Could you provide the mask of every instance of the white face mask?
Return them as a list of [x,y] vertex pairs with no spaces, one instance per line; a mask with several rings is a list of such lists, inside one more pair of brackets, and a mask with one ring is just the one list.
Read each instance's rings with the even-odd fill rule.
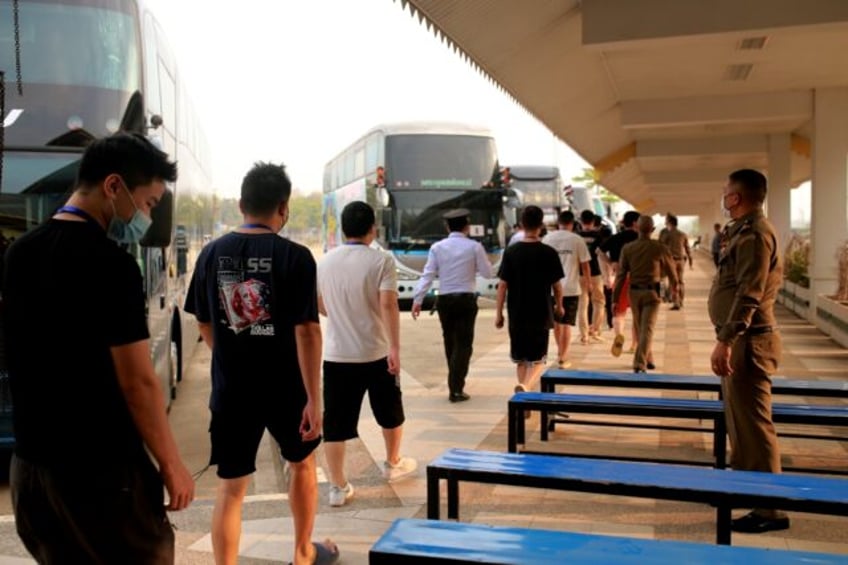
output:
[[108,227],[107,233],[110,238],[119,243],[137,243],[141,241],[148,230],[152,223],[152,219],[140,211],[132,198],[132,195],[124,183],[123,187],[130,199],[135,211],[133,215],[129,221],[121,219],[118,215],[115,208],[114,201],[111,202],[113,209],[113,216]]

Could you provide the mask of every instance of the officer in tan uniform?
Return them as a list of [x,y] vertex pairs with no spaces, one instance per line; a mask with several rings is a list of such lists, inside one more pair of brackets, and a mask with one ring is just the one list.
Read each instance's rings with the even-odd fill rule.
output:
[[687,261],[691,270],[693,262],[687,234],[678,229],[678,218],[672,214],[668,214],[666,218],[666,228],[664,238],[660,241],[668,246],[674,261],[678,284],[678,290],[677,297],[671,310],[680,310],[683,305],[685,285],[684,284],[684,276],[685,266]]
[[[781,469],[779,446],[772,418],[771,375],[776,371],[782,351],[781,340],[776,328],[774,309],[775,298],[782,279],[782,266],[777,234],[762,212],[767,190],[766,178],[757,171],[746,169],[731,174],[723,195],[723,207],[732,219],[725,229],[724,238],[726,245],[720,256],[718,270],[712,285],[709,300],[709,314],[717,333],[717,342],[711,357],[712,371],[721,377],[726,421],[731,443],[731,465],[733,469],[779,473]],[[735,531],[758,533],[789,528],[789,520],[783,513],[769,509],[756,509],[743,517],[733,520],[732,526]]]
[[660,282],[663,276],[668,276],[671,283],[672,293],[676,296],[677,274],[668,248],[660,242],[650,239],[655,225],[650,216],[641,216],[638,222],[639,239],[625,245],[622,250],[614,291],[613,304],[617,305],[628,273],[630,274],[630,286],[629,295],[634,324],[638,337],[638,342],[634,359],[634,371],[644,373],[648,369],[655,369],[652,348],[652,340],[660,304]]

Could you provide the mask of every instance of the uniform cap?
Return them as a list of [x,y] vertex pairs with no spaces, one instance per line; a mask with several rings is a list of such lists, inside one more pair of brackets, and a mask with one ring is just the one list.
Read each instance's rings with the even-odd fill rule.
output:
[[443,219],[448,220],[457,219],[469,216],[471,212],[467,209],[463,208],[451,210],[442,215]]

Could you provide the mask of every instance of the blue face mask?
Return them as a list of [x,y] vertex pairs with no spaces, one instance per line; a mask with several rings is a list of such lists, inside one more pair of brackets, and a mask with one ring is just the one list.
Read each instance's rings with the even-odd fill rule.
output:
[[113,216],[108,227],[107,234],[110,238],[119,243],[137,243],[141,241],[152,224],[152,219],[141,212],[137,207],[125,183],[123,186],[135,208],[135,212],[129,221],[124,220],[119,217],[115,209],[114,202],[112,202],[113,212]]

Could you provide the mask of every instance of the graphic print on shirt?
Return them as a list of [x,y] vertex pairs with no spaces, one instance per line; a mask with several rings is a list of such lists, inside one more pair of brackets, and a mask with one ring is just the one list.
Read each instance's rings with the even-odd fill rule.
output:
[[270,287],[267,283],[250,276],[259,273],[271,273],[271,258],[246,258],[242,263],[242,258],[220,257],[217,278],[221,308],[227,317],[226,321],[221,321],[237,334],[249,328],[252,335],[274,336],[274,327],[272,323],[262,324],[271,320]]

